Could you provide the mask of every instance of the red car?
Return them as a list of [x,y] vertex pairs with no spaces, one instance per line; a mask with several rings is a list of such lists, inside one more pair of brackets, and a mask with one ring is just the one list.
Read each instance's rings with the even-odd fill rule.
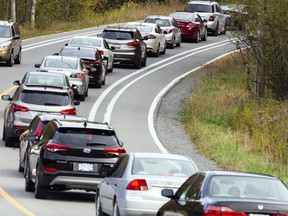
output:
[[207,38],[207,20],[201,18],[197,13],[185,12],[174,12],[168,15],[172,17],[177,21],[178,25],[182,26],[181,31],[181,36],[184,41],[184,39],[188,40],[192,40],[197,43],[201,40],[206,42]]

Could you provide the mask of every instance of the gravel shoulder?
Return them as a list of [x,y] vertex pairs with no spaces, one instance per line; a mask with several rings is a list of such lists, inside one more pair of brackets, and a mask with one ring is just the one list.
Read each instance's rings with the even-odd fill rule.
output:
[[154,124],[159,139],[168,152],[187,156],[191,158],[197,166],[199,170],[221,170],[221,168],[212,160],[208,158],[197,152],[196,146],[192,143],[189,137],[185,132],[182,126],[181,121],[181,113],[183,105],[189,100],[192,91],[197,85],[197,81],[206,74],[200,73],[196,75],[193,73],[180,81],[166,93],[159,104],[155,114],[155,120]]

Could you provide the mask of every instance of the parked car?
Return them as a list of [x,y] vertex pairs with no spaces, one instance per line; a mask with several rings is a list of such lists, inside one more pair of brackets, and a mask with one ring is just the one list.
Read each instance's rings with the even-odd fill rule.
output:
[[[27,136],[31,133],[33,133],[36,137],[37,140],[39,138],[42,131],[48,122],[54,119],[65,120],[87,120],[87,118],[85,117],[71,115],[51,114],[37,114],[32,120],[28,128],[29,129],[19,131],[21,134],[20,138],[19,157],[19,162],[18,171],[20,172],[24,172],[24,178],[26,174],[27,154],[30,149],[36,142],[31,142],[27,140]],[[21,141],[21,136],[23,136],[22,140]]]
[[181,36],[182,40],[186,39],[187,40],[192,40],[197,43],[201,40],[206,42],[207,38],[207,20],[201,18],[198,13],[182,12],[174,12],[168,15],[172,17],[177,21],[178,25],[182,25],[181,32]]
[[29,149],[27,160],[27,169],[25,181],[25,191],[34,191],[35,198],[46,198],[48,193],[48,189],[57,191],[75,189],[90,191],[95,191],[98,184],[108,174],[112,167],[117,161],[120,155],[126,152],[118,138],[113,128],[107,123],[102,123],[86,121],[52,120],[45,126],[38,140],[34,134],[28,135],[27,139],[32,142],[34,141],[38,142]]
[[41,86],[30,86],[27,84],[21,84],[14,93],[12,97],[9,95],[2,95],[2,100],[9,101],[8,105],[5,107],[4,114],[3,131],[2,140],[5,141],[5,146],[10,147],[14,146],[14,143],[18,141],[19,135],[21,135],[16,132],[20,129],[27,129],[34,116],[41,113],[58,113],[68,115],[76,115],[76,110],[75,105],[79,105],[80,102],[72,99],[72,97],[66,87],[50,86],[45,85]]
[[62,56],[50,55],[48,55],[43,58],[41,64],[34,64],[35,68],[38,68],[38,71],[43,71],[63,74],[67,76],[70,84],[77,86],[77,90],[75,95],[79,100],[84,101],[85,101],[85,97],[89,96],[88,95],[89,77],[89,75],[88,77],[89,71],[87,67],[82,59],[78,57]]
[[98,49],[94,47],[82,47],[66,46],[61,49],[59,53],[55,53],[55,55],[64,56],[75,56],[80,58],[84,60],[83,61],[87,66],[89,78],[89,84],[101,88],[106,82],[106,78],[107,70],[105,62],[102,57]]
[[102,180],[98,186],[96,192],[95,204],[96,206],[96,216],[105,215],[118,215],[125,216],[130,215],[132,216],[143,215],[147,216],[152,215],[156,215],[157,210],[168,200],[160,195],[162,188],[169,188],[176,191],[187,178],[199,170],[197,168],[192,160],[184,156],[172,154],[156,153],[128,153],[123,155],[114,166],[109,176]]
[[130,22],[125,25],[128,27],[132,27],[137,28],[140,32],[142,36],[146,38],[145,42],[147,46],[147,50],[148,54],[151,54],[157,57],[161,54],[165,54],[166,52],[166,40],[165,35],[160,27],[156,24],[139,22]]
[[140,69],[142,65],[144,67],[146,66],[147,56],[147,47],[141,34],[137,28],[124,27],[118,26],[107,26],[100,35],[101,37],[105,38],[112,50],[114,54],[114,63],[131,64],[136,68]]
[[163,189],[162,192],[163,196],[171,199],[159,209],[157,216],[161,216],[168,215],[172,216],[187,215],[212,216],[217,215],[235,216],[258,215],[288,215],[288,190],[286,185],[281,180],[274,176],[240,172],[218,171],[208,171],[204,172],[198,172],[193,175],[184,183],[182,185],[175,194],[172,189]]
[[76,85],[70,85],[68,78],[65,74],[49,72],[29,71],[23,76],[23,77],[21,81],[20,80],[16,80],[12,83],[15,85],[19,85],[23,84],[29,86],[48,86],[66,88],[70,96],[71,95],[73,99],[74,97],[74,92],[77,92],[78,86]]
[[7,64],[5,65],[12,66],[14,62],[16,64],[20,64],[21,62],[22,41],[21,38],[20,31],[17,23],[12,21],[6,21],[0,20],[0,62],[3,62]]
[[74,36],[69,42],[67,45],[68,46],[87,46],[96,47],[99,51],[104,60],[108,62],[106,62],[106,67],[108,71],[109,72],[113,72],[114,55],[109,45],[105,39],[101,37],[89,36]]
[[169,16],[152,15],[145,18],[144,22],[150,23],[154,23],[160,26],[165,35],[167,48],[168,47],[174,49],[175,46],[180,47],[181,45],[181,26],[179,26],[174,18]]
[[204,19],[208,21],[207,25],[208,27],[208,32],[215,36],[218,36],[220,32],[221,33],[226,33],[225,17],[222,11],[220,6],[217,2],[213,1],[194,1],[194,0],[188,2],[184,10],[186,12],[196,12]]

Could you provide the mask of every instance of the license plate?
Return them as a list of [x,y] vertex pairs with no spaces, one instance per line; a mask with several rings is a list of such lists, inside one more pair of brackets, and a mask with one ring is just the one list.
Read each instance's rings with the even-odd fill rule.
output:
[[79,163],[78,166],[78,170],[81,171],[93,171],[93,164],[85,163]]

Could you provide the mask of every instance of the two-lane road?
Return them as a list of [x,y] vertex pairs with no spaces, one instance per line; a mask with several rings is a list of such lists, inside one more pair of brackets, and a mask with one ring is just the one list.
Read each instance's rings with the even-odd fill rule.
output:
[[[91,120],[110,122],[116,131],[120,139],[124,142],[124,146],[128,151],[165,152],[166,150],[155,139],[155,135],[153,131],[153,110],[151,106],[154,99],[171,81],[191,70],[213,59],[222,54],[227,53],[235,49],[225,34],[217,37],[208,37],[207,42],[193,43],[182,43],[181,48],[167,49],[166,55],[160,55],[160,57],[148,57],[147,66],[139,70],[125,67],[115,67],[113,73],[109,73],[106,79],[106,85],[99,89],[89,89],[89,96],[78,108],[78,114],[86,116]],[[24,181],[23,174],[17,172],[18,162],[18,149],[4,147],[4,143],[1,139],[0,144],[0,215],[3,216],[37,215],[42,216],[76,216],[81,215],[90,216],[95,215],[94,202],[94,194],[80,191],[69,191],[61,193],[50,193],[47,200],[41,200],[35,199],[33,193],[27,193],[24,189]],[[11,67],[0,66],[1,78],[0,94],[6,93],[13,90],[12,83],[15,80],[19,80],[28,70],[34,70],[34,63],[40,63],[44,55],[52,54],[58,52],[73,35],[94,35],[101,31],[102,27],[93,28],[25,40],[23,44],[22,64]],[[4,109],[7,103],[6,101],[0,101],[0,132],[2,135],[3,119]]]

